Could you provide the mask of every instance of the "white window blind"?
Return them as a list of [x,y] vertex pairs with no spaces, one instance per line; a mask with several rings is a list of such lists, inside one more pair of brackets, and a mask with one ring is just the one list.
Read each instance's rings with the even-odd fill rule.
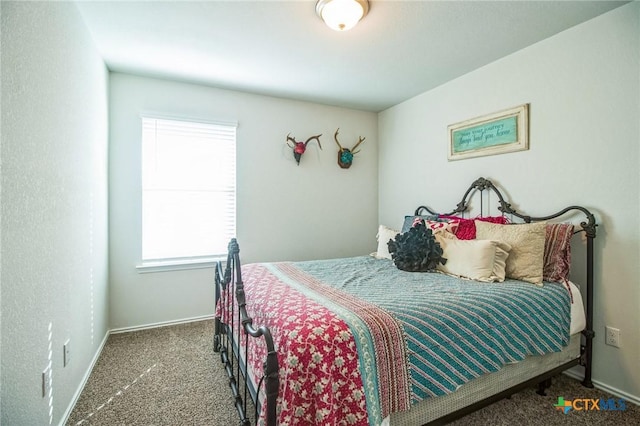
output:
[[222,255],[226,253],[229,239],[236,235],[236,126],[144,117],[142,117],[142,261],[189,259]]

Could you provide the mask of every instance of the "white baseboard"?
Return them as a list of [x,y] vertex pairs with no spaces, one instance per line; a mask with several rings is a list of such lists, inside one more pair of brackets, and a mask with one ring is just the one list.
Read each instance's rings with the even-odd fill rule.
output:
[[95,354],[84,376],[63,416],[59,426],[63,426],[67,423],[68,419],[80,396],[92,372],[94,367],[98,360],[107,341],[110,334],[108,329],[104,337]]
[[[636,405],[640,405],[640,398],[618,389],[596,380],[592,380],[592,382],[596,388],[607,392],[625,400],[633,403]],[[582,381],[584,378],[584,374],[571,369],[563,372],[563,374],[578,380]]]
[[211,313],[210,315],[188,318],[177,320],[168,321],[143,325],[137,326],[118,328],[110,330],[110,334],[116,334],[142,330],[162,327],[195,322],[214,319],[215,315]]

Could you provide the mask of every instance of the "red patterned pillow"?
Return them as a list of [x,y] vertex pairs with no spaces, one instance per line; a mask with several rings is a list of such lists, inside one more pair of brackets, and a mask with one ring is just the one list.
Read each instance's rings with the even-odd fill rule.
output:
[[543,281],[560,282],[568,281],[571,261],[571,239],[574,228],[573,224],[561,223],[548,223],[546,227],[544,258],[543,277]]
[[[454,220],[458,222],[458,226],[455,232],[456,237],[461,240],[470,240],[476,238],[476,230],[474,219],[468,219],[456,216],[440,215],[439,218],[444,219]],[[508,224],[508,219],[504,216],[498,216],[494,217],[488,216],[490,217],[479,217],[475,219],[476,220],[500,224]]]

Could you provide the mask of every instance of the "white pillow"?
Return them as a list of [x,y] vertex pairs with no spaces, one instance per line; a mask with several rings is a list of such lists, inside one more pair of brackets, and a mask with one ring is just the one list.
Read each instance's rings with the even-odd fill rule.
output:
[[436,237],[443,250],[443,257],[448,260],[444,265],[438,264],[437,269],[448,274],[483,282],[501,282],[505,280],[505,274],[506,262],[511,247],[509,244],[493,240],[463,240],[443,238],[438,235]]
[[546,229],[546,222],[527,224],[516,224],[506,225],[484,222],[476,220],[476,239],[488,239],[500,241],[510,244],[512,248],[506,264],[506,277],[526,281],[541,286],[543,279],[544,252]]
[[396,235],[400,233],[400,232],[387,227],[383,225],[380,225],[378,230],[377,239],[378,243],[377,252],[372,255],[379,259],[392,259],[388,249],[388,245],[387,244],[389,240],[395,239]]

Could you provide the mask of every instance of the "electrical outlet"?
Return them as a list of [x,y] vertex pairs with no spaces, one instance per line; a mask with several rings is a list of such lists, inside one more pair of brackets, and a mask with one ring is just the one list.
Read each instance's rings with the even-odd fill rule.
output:
[[48,367],[43,371],[42,376],[42,396],[43,398],[47,396],[50,392],[51,386],[51,382],[50,367]]
[[605,335],[605,344],[616,347],[620,348],[620,331],[619,329],[607,326],[606,328]]
[[70,341],[69,339],[64,343],[63,350],[63,366],[66,367],[69,363],[71,359],[70,350]]

